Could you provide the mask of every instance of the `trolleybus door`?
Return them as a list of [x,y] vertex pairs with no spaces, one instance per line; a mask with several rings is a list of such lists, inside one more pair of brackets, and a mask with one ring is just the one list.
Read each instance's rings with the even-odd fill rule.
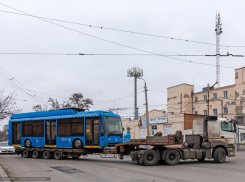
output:
[[99,118],[86,118],[86,132],[85,139],[86,145],[84,145],[88,148],[98,148],[99,146]]
[[56,145],[56,121],[54,120],[50,120],[52,121],[46,121],[45,126],[46,124],[45,137],[45,145]]
[[20,144],[20,137],[21,139],[20,130],[20,122],[13,122],[12,125],[12,136],[13,136],[12,140],[12,144]]

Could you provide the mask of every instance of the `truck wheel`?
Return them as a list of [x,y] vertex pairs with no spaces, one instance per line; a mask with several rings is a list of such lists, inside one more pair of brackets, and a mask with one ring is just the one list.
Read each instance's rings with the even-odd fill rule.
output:
[[61,157],[61,152],[59,151],[55,151],[54,154],[54,159],[59,160],[63,157]]
[[26,140],[25,141],[25,147],[27,148],[31,148],[32,146],[32,144],[30,140],[28,139]]
[[32,156],[32,152],[30,151],[24,150],[23,153],[24,158],[31,158]]
[[168,150],[165,155],[164,160],[166,164],[171,165],[175,165],[179,163],[180,159],[180,155],[178,151],[176,150]]
[[50,152],[46,150],[43,152],[43,155],[44,159],[50,159],[54,157],[54,153],[52,152]]
[[215,150],[213,155],[214,159],[214,162],[219,163],[224,163],[226,158],[226,153],[224,149],[222,148],[218,148],[216,149]]
[[152,150],[147,150],[144,152],[143,159],[143,165],[149,166],[153,166],[157,164],[159,159],[159,157],[156,151]]
[[42,157],[42,153],[36,150],[34,150],[33,153],[33,158],[38,159],[36,158],[41,158]]
[[82,146],[82,141],[79,139],[75,139],[75,141],[73,143],[73,147],[76,149],[81,149],[83,145]]

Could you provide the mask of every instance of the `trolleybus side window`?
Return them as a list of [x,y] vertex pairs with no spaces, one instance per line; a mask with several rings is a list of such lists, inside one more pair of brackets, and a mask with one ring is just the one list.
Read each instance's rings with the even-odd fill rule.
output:
[[44,135],[44,121],[34,121],[33,123],[32,121],[33,132],[32,136],[35,137],[43,137]]
[[73,118],[72,121],[72,135],[75,136],[83,136],[84,134],[84,118]]
[[22,122],[23,137],[43,137],[44,135],[44,121],[40,120],[41,121],[26,121]]
[[59,120],[58,121],[58,136],[71,136],[71,119],[61,119]]
[[58,136],[83,136],[84,134],[84,118],[74,118],[72,119],[62,119],[58,120]]

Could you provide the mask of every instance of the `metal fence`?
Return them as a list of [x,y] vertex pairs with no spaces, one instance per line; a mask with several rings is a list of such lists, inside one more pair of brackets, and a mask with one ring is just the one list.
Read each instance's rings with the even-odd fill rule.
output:
[[245,151],[245,128],[242,128],[236,127],[236,136],[237,150],[240,151]]

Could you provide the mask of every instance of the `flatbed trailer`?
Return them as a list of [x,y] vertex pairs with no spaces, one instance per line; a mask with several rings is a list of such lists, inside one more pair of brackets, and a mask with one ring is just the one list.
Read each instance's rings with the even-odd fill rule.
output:
[[85,156],[88,154],[98,154],[105,155],[110,154],[119,155],[119,159],[123,159],[124,156],[131,156],[132,161],[139,163],[143,165],[152,166],[156,165],[159,163],[164,162],[169,165],[174,165],[178,164],[180,160],[192,159],[192,160],[196,159],[199,161],[203,161],[207,158],[208,159],[214,158],[214,162],[220,163],[225,162],[226,156],[232,157],[236,156],[236,149],[234,145],[228,146],[220,145],[213,147],[210,146],[209,143],[199,143],[203,138],[199,135],[186,135],[186,139],[189,143],[183,144],[183,136],[181,132],[174,134],[176,135],[161,136],[157,136],[147,137],[146,139],[130,140],[130,142],[116,144],[113,149],[109,148],[85,148],[81,149],[65,148],[35,148],[15,147],[16,153],[26,158],[38,158],[51,159],[53,158],[59,160],[66,157],[78,158],[82,155]]

